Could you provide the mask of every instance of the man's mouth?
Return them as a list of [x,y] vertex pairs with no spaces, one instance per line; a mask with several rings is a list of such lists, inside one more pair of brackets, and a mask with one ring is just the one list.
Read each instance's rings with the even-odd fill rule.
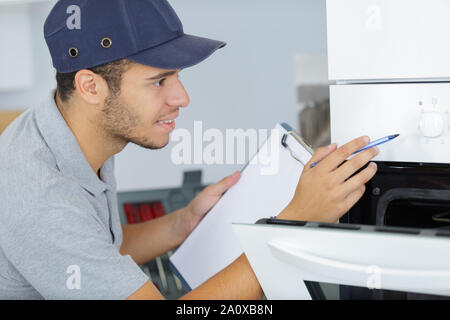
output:
[[178,110],[174,112],[165,116],[163,119],[157,121],[156,124],[169,132],[175,129],[175,120],[179,115],[179,114]]
[[174,120],[161,120],[157,122],[159,123],[166,124],[170,124],[174,122]]
[[174,119],[158,120],[156,124],[161,127],[170,132],[171,131],[175,129],[175,119],[173,118]]

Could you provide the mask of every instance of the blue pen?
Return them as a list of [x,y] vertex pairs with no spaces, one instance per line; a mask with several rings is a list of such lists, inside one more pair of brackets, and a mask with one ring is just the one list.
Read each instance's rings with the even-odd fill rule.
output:
[[[353,155],[358,153],[376,146],[390,141],[394,139],[400,135],[398,134],[394,134],[396,135],[391,135],[374,141],[370,143],[364,147],[353,153]],[[310,165],[311,168],[315,167],[321,160],[320,160],[316,162]]]

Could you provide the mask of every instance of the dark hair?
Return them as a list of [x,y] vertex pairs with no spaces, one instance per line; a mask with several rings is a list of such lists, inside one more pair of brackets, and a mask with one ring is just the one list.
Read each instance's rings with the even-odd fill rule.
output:
[[[124,59],[108,63],[91,68],[86,68],[99,75],[106,81],[108,85],[110,90],[115,94],[120,92],[121,82],[123,73],[126,71],[131,63],[131,61]],[[68,73],[56,73],[57,88],[57,92],[61,100],[65,102],[70,98],[72,94],[75,90],[75,76],[78,71]]]

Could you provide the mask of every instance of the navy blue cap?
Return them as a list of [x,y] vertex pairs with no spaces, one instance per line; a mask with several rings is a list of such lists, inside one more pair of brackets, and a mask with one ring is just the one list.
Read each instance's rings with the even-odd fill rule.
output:
[[205,59],[218,49],[225,46],[225,42],[185,34],[180,20],[174,10],[166,0],[59,0],[51,11],[44,25],[44,35],[56,70],[61,73],[67,73],[93,67],[125,58],[143,64],[164,69],[183,69],[197,64]]

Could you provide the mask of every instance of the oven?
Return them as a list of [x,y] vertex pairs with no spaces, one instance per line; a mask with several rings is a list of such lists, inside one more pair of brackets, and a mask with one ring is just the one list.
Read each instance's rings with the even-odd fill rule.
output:
[[[358,203],[341,219],[341,223],[373,226],[408,233],[408,229],[419,230],[421,234],[432,234],[445,235],[450,226],[450,61],[450,1],[400,0],[391,1],[369,0],[327,0],[329,76],[336,83],[330,87],[331,139],[340,145],[358,136],[369,135],[373,140],[392,134],[401,134],[398,138],[379,147],[381,152],[374,160],[378,166],[378,171],[374,178],[367,184],[365,193]],[[390,290],[381,290],[341,285],[338,293],[339,299],[396,299],[437,298],[440,296],[415,294]],[[414,247],[410,247],[411,254],[415,254]]]
[[233,228],[268,299],[448,299],[450,295],[450,146],[450,15],[450,0],[327,0],[327,16],[329,79],[334,82],[330,87],[330,121],[331,141],[340,145],[366,134],[373,140],[399,133],[397,138],[380,146],[380,152],[373,160],[378,164],[378,171],[372,180],[367,183],[365,193],[352,209],[335,224],[264,219],[255,224],[235,223]]
[[[378,171],[374,178],[366,185],[366,192],[357,204],[339,221],[346,224],[355,224],[372,225],[380,228],[389,227],[396,231],[407,233],[417,229],[426,234],[434,232],[439,236],[449,237],[449,249],[450,247],[450,237],[448,232],[450,228],[450,164],[438,164],[387,162],[377,162]],[[445,299],[450,298],[436,295],[428,295],[405,292],[352,287],[341,285],[339,289],[339,299],[345,299]],[[410,248],[412,254],[414,254],[414,248]],[[437,255],[434,259],[440,259]],[[321,297],[326,297],[326,293]]]

